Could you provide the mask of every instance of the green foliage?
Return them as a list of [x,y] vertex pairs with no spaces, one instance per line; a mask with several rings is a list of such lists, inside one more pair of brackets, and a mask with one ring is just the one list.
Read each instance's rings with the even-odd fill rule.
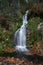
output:
[[[30,19],[28,22],[27,26],[30,31],[30,34],[28,35],[29,37],[27,42],[27,46],[30,46],[31,48],[32,44],[33,46],[36,41],[40,41],[41,40],[41,36],[40,36],[38,28],[37,29],[39,22],[40,24],[40,18],[39,17],[35,17],[35,18]],[[28,33],[29,33],[29,32],[28,31]]]
[[13,45],[12,41],[13,43],[13,37],[14,33],[13,29],[10,30],[5,31],[7,32],[3,32],[3,30],[0,30],[0,40],[2,41],[0,41],[3,45],[6,44],[7,46],[12,43],[12,45]]
[[9,43],[7,46],[10,48],[13,48],[14,47],[13,44]]
[[[15,47],[13,45],[14,35],[17,29],[20,28],[21,24],[22,26],[22,20],[20,19],[19,18],[17,22],[10,22],[9,26],[9,30],[6,30],[4,33],[3,28],[0,27],[0,41],[3,46],[4,44],[10,48],[11,48]],[[2,45],[0,48],[2,49]],[[2,50],[1,49],[1,51],[2,51]]]
[[38,23],[40,23],[40,18],[38,17],[34,17],[36,18],[33,18],[29,20],[27,25],[29,26],[30,31],[36,31],[37,29]]
[[0,52],[4,51],[3,50],[3,47],[1,43],[0,44]]
[[[11,48],[15,47],[13,45],[14,35],[16,31],[17,30],[21,27],[22,23],[22,19],[20,17],[17,21],[11,22],[10,22],[9,26],[9,30],[6,30],[6,32],[3,32],[3,28],[0,27],[0,51],[3,51],[3,47],[2,47],[4,44],[10,48]],[[40,18],[38,17],[33,18],[29,19],[27,26],[29,32],[27,33],[31,33],[26,35],[29,36],[27,43],[28,48],[29,47],[33,47],[31,46],[37,41],[41,40],[41,38],[39,34],[39,32],[37,28],[37,27],[40,22]],[[11,21],[12,21],[12,20],[11,19]]]
[[[32,1],[31,0],[28,0],[28,3],[26,2],[26,0],[0,0],[0,17],[2,17],[6,15],[8,16],[8,18],[7,21],[11,22],[9,23],[9,30],[6,30],[6,32],[3,32],[3,28],[1,28],[1,26],[0,26],[0,51],[3,51],[3,47],[2,46],[5,44],[7,46],[11,48],[13,47],[13,38],[14,38],[14,35],[17,29],[18,30],[21,27],[22,24],[22,19],[21,20],[22,16],[25,12],[28,9],[29,10],[29,8],[31,8],[32,4],[36,2],[40,2],[39,0],[34,0],[34,1],[33,0]],[[28,29],[30,30],[29,38],[27,42],[27,45],[29,47],[30,46],[31,47],[35,43],[35,41],[38,41],[41,40],[41,36],[39,35],[39,31],[37,30],[38,23],[40,23],[40,18],[39,17],[36,17],[34,18],[33,19],[31,18],[31,19],[30,18],[27,25]],[[43,1],[41,0],[41,2]],[[29,3],[31,3],[29,4]],[[26,4],[24,5],[24,4]],[[33,8],[33,9],[35,9]],[[18,4],[19,4],[19,5]],[[39,7],[40,7],[40,6]],[[36,8],[37,9],[37,8]],[[40,8],[39,8],[40,9]],[[41,10],[40,10],[41,11]],[[20,18],[21,17],[21,18]]]

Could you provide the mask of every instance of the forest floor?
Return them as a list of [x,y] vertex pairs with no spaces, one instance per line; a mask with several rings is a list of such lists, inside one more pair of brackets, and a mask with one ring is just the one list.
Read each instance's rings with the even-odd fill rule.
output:
[[[22,57],[18,54],[19,56],[16,56],[16,54],[15,53],[3,53],[0,55],[0,65],[43,65],[43,50],[40,49],[43,45],[39,45],[38,44],[37,45],[35,44],[29,51],[23,53],[23,56]],[[7,55],[6,55],[7,54]],[[14,54],[15,54],[15,55]],[[22,54],[21,54],[22,55]],[[11,56],[12,55],[12,56]],[[19,56],[20,56],[20,57]]]
[[19,58],[9,57],[0,57],[0,65],[43,65],[43,61],[41,62],[37,59],[35,60],[34,58],[34,61],[30,61],[26,59]]

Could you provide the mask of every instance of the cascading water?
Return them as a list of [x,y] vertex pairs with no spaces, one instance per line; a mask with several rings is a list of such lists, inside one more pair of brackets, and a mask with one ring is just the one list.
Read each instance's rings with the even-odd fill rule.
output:
[[15,38],[14,42],[16,46],[16,50],[24,52],[25,51],[27,51],[26,44],[26,30],[27,18],[28,11],[26,11],[26,13],[23,17],[23,23],[20,29],[17,30],[15,34]]

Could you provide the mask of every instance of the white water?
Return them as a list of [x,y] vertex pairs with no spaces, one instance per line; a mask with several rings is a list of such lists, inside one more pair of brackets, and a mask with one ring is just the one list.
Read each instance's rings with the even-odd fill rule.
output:
[[26,44],[26,30],[27,18],[28,11],[26,11],[26,13],[23,17],[23,23],[20,29],[17,30],[15,34],[15,40],[16,50],[24,52],[25,51],[27,51]]

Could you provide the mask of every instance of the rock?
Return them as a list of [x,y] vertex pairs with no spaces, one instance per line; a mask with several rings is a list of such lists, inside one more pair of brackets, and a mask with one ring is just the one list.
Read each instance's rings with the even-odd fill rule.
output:
[[32,52],[31,54],[30,50],[27,51],[22,54],[28,55],[32,55]]

